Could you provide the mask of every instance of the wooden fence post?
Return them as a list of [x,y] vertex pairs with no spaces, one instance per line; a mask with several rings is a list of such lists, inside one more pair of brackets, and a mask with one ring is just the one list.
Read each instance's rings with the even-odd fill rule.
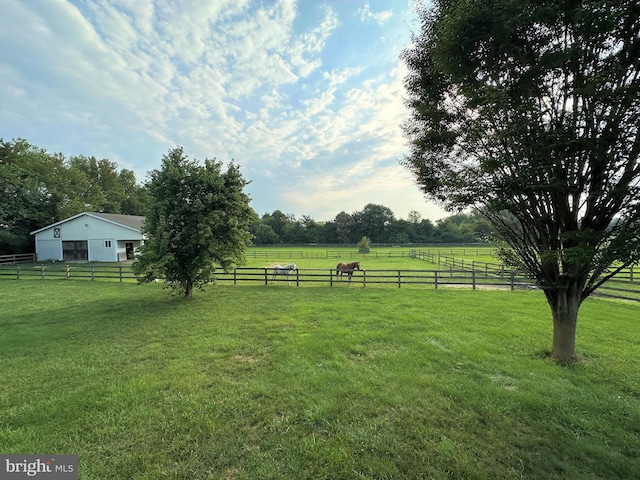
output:
[[472,270],[472,282],[473,290],[476,290],[476,274],[475,270]]
[[366,286],[366,270],[363,270],[363,288],[367,287]]
[[514,281],[515,283],[515,273],[512,269],[510,273],[511,286],[511,290],[514,290],[515,288]]
[[41,265],[41,278],[44,279],[45,273],[45,269],[44,265]]
[[434,277],[434,281],[435,289],[438,289],[438,270],[436,270],[435,273]]
[[121,284],[123,280],[122,266],[119,266],[119,280]]
[[20,266],[21,265],[17,264],[17,269],[16,278],[17,280],[20,279]]
[[70,266],[68,265],[66,265],[65,274],[67,280],[69,279],[70,275]]
[[268,277],[267,268],[264,268],[264,275],[265,285],[268,285]]
[[398,288],[401,288],[401,272],[402,271],[398,270]]
[[[330,287],[334,286],[333,285],[333,270],[331,269],[329,270],[330,282]],[[337,275],[337,272],[336,273]]]

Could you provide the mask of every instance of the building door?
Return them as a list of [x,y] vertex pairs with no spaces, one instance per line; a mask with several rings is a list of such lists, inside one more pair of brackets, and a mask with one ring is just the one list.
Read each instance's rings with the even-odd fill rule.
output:
[[125,245],[126,256],[127,260],[131,260],[134,259],[134,249],[133,242],[126,242]]
[[63,257],[63,261],[88,261],[88,241],[62,241]]

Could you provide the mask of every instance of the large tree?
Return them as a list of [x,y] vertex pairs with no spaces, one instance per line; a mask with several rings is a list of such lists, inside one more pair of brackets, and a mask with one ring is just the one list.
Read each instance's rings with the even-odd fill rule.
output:
[[476,207],[492,222],[512,252],[512,258],[535,279],[545,295],[552,312],[553,326],[552,356],[562,361],[573,361],[579,305],[603,283],[640,258],[640,177],[638,128],[640,121],[640,4],[635,0],[534,1],[530,0],[440,0],[420,10],[421,30],[402,54],[409,72],[405,80],[410,117],[404,126],[411,152],[404,160],[428,198],[439,200],[450,209]]
[[150,173],[149,189],[152,199],[150,210],[146,217],[143,228],[147,237],[141,249],[141,254],[133,266],[135,272],[145,281],[152,281],[160,276],[168,285],[181,292],[188,298],[192,297],[194,287],[200,288],[214,280],[215,269],[218,265],[225,271],[244,263],[246,248],[250,242],[249,226],[257,215],[249,205],[250,197],[242,191],[248,183],[242,176],[238,166],[231,163],[223,173],[221,162],[207,159],[202,163],[187,158],[181,147],[176,147],[163,157],[161,170],[155,170]]
[[356,239],[355,226],[355,220],[353,216],[342,211],[335,217],[334,221],[336,232],[336,238],[339,243],[355,243]]
[[355,223],[355,229],[359,238],[366,236],[374,242],[384,242],[388,240],[387,235],[389,227],[393,224],[395,220],[394,215],[390,208],[382,205],[369,203],[364,207],[362,211],[355,212],[353,216]]
[[33,239],[28,233],[57,220],[55,206],[51,201],[52,193],[52,179],[60,178],[64,167],[61,159],[50,155],[44,150],[33,146],[21,139],[11,142],[0,139],[0,255],[33,252]]

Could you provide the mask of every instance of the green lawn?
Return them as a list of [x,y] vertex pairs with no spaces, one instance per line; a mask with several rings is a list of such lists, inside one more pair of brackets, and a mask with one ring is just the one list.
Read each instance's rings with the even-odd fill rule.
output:
[[[247,262],[246,267],[270,267],[276,264],[283,264],[295,262],[298,268],[324,268],[331,269],[341,262],[360,261],[362,269],[438,269],[437,262],[428,262],[411,256],[411,250],[427,252],[434,254],[468,260],[468,266],[473,261],[499,263],[490,253],[493,249],[489,247],[417,247],[413,248],[401,247],[375,247],[367,254],[359,253],[357,248],[352,246],[336,247],[303,247],[276,246],[272,247],[249,247],[247,254]],[[442,269],[448,268],[443,264]]]
[[279,286],[212,286],[189,302],[172,295],[159,284],[141,285],[104,282],[24,279],[0,281],[0,370],[0,453],[78,453],[81,479],[522,479],[634,479],[640,455],[640,408],[639,305],[594,298],[582,305],[578,331],[578,349],[583,361],[571,367],[559,367],[543,355],[551,340],[551,316],[540,292],[413,289],[303,288]]

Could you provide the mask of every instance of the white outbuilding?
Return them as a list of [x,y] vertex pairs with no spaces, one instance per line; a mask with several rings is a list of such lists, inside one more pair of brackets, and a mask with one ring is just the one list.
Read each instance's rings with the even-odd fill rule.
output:
[[84,212],[31,232],[35,237],[35,248],[38,260],[74,261],[84,261],[115,262],[133,259],[134,252],[144,241],[141,229],[145,217],[139,216]]

